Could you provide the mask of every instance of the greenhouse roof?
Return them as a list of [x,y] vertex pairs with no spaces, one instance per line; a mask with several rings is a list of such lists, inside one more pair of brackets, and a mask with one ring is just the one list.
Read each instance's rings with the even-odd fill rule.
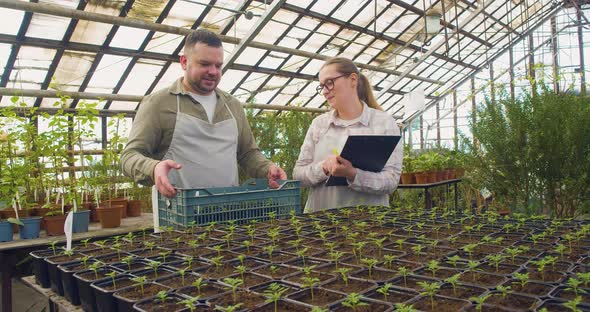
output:
[[[320,108],[325,105],[325,98],[316,92],[318,71],[325,58],[338,55],[353,59],[373,84],[377,99],[384,109],[399,118],[406,120],[418,113],[403,101],[405,94],[424,94],[426,106],[431,105],[488,64],[503,51],[520,40],[527,40],[527,34],[559,11],[562,4],[549,0],[442,0],[351,0],[345,1],[325,0],[241,1],[219,0],[140,0],[108,1],[34,0],[30,1],[0,0],[0,14],[2,21],[0,36],[1,88],[19,88],[28,106],[52,107],[56,96],[35,95],[34,90],[54,90],[82,92],[82,98],[93,98],[86,93],[108,99],[99,103],[99,109],[118,111],[135,111],[142,96],[169,85],[183,73],[178,58],[187,29],[207,28],[223,35],[225,55],[224,74],[220,87],[244,102],[255,104]],[[3,96],[0,105],[11,105],[10,96]],[[74,95],[69,107],[75,108],[79,101]]]

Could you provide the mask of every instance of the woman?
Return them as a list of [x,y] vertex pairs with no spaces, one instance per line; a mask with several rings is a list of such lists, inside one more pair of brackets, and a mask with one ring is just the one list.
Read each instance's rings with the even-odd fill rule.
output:
[[[301,180],[303,185],[311,187],[305,210],[306,213],[334,208],[355,206],[360,204],[367,205],[389,205],[389,194],[393,192],[398,184],[402,166],[403,152],[402,143],[397,146],[381,172],[374,173],[354,168],[350,162],[334,154],[341,151],[349,135],[399,135],[400,131],[393,117],[384,111],[376,102],[368,79],[362,75],[352,61],[345,58],[337,57],[327,60],[320,70],[318,92],[325,97],[332,110],[315,118],[308,130],[293,172],[294,179]],[[347,178],[348,186],[325,186],[325,182],[330,175]]]

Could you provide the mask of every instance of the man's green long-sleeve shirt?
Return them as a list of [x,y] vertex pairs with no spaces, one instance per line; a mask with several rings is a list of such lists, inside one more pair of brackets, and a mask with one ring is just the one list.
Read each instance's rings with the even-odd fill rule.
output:
[[[127,146],[123,151],[121,157],[122,169],[125,174],[133,178],[136,182],[146,185],[154,185],[153,171],[156,165],[164,157],[170,145],[176,122],[177,104],[175,96],[179,95],[180,111],[208,122],[207,115],[203,106],[196,101],[183,89],[182,78],[180,78],[169,87],[158,91],[147,96],[142,100],[133,123]],[[237,162],[251,177],[266,177],[269,165],[273,164],[262,155],[254,139],[241,103],[236,98],[216,88],[217,100],[213,120],[213,124],[232,118],[224,104],[228,106],[236,119],[238,130]]]

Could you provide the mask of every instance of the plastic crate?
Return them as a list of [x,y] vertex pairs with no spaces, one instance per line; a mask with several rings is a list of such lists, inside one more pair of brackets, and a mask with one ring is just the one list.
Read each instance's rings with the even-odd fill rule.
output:
[[250,179],[241,186],[235,187],[225,187],[194,189],[178,189],[175,198],[167,198],[158,193],[159,226],[172,226],[176,228],[185,228],[193,221],[200,226],[212,222],[225,222],[233,220],[239,223],[244,223],[254,219],[259,220],[265,220],[269,218],[268,214],[272,211],[276,213],[277,218],[284,218],[289,216],[292,209],[297,214],[301,214],[300,191],[300,182],[295,180],[282,181],[278,189],[271,189],[268,185],[268,179]]

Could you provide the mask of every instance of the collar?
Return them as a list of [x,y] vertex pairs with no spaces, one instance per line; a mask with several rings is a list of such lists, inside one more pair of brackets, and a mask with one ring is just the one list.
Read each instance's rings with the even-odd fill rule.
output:
[[[358,122],[365,126],[369,126],[370,114],[370,109],[367,104],[363,101],[360,102],[363,104],[363,110],[360,116],[360,118]],[[336,126],[344,126],[342,122],[342,120],[337,117],[337,111],[333,110],[330,115],[330,124],[334,124]]]
[[[189,92],[185,91],[182,83],[183,77],[179,77],[168,89],[169,93],[173,94],[174,95],[183,95],[190,96]],[[214,91],[218,99],[222,93],[217,87]]]

